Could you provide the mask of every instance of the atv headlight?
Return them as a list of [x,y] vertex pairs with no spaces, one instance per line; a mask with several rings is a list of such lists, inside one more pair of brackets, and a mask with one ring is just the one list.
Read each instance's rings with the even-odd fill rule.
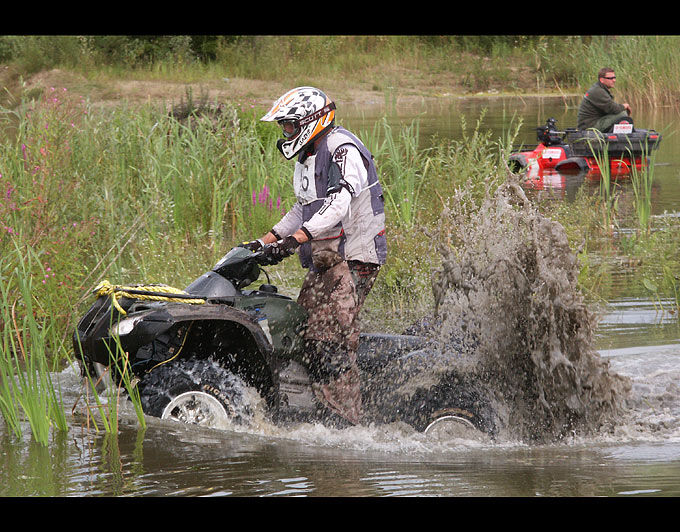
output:
[[132,317],[130,318],[126,318],[121,320],[117,323],[112,326],[109,331],[110,336],[123,336],[129,334],[134,328],[139,321],[140,321],[141,317]]

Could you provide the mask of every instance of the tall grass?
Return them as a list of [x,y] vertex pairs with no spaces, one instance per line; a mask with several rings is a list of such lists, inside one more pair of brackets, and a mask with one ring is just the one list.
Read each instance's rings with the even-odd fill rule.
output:
[[668,287],[674,306],[674,312],[680,317],[680,276],[678,273],[677,266],[674,268],[668,265],[664,265],[663,270],[663,277],[665,285]]
[[656,107],[677,106],[680,83],[680,36],[674,35],[605,35],[579,39],[571,38],[567,53],[556,53],[550,56],[550,64],[554,66],[561,64],[564,69],[572,71],[578,86],[586,90],[596,79],[598,69],[607,66],[613,68],[617,74],[617,83],[614,91],[617,101],[627,101],[634,106]]
[[610,233],[618,222],[617,218],[618,210],[619,189],[618,184],[612,173],[612,163],[608,149],[608,145],[606,140],[599,131],[593,129],[592,132],[598,133],[592,138],[588,138],[581,140],[587,143],[589,152],[592,154],[600,173],[599,182],[599,192],[600,206],[599,211],[602,217],[602,226],[606,231]]
[[[622,153],[619,158],[612,161],[604,138],[598,136],[594,139],[588,139],[589,147],[600,170],[599,188],[603,207],[602,211],[605,227],[617,225],[618,203],[620,188],[617,180],[619,167],[624,170],[628,170],[631,188],[633,192],[635,220],[638,229],[645,234],[650,232],[651,216],[652,190],[655,156],[656,152],[645,145],[640,150],[631,146]],[[627,154],[630,159],[630,166],[623,160]],[[640,168],[635,164],[638,157],[641,162]],[[612,169],[617,170],[617,175],[613,176]]]
[[[109,362],[107,366],[100,366],[101,373],[96,369],[93,375],[90,364],[83,364],[85,378],[84,382],[85,408],[88,428],[91,421],[97,431],[99,431],[98,418],[106,433],[117,433],[119,414],[121,410],[121,400],[129,399],[134,409],[139,425],[143,429],[147,427],[141,403],[140,393],[137,387],[137,378],[132,374],[129,354],[123,350],[117,338],[113,349],[109,348]],[[83,359],[82,347],[79,343],[74,346],[76,359]],[[83,394],[80,394],[72,408],[74,411],[78,405]],[[110,325],[114,326],[112,312]],[[94,404],[89,398],[93,398]]]
[[286,86],[302,82],[320,85],[358,84],[383,91],[390,87],[413,87],[413,80],[418,80],[416,88],[429,87],[428,77],[440,86],[443,79],[456,80],[452,90],[478,92],[492,88],[507,92],[560,91],[585,91],[595,80],[597,71],[604,66],[612,66],[618,73],[616,96],[636,106],[677,106],[680,83],[680,37],[676,35],[607,35],[284,35],[208,36],[204,35],[140,36],[98,35],[92,36],[0,35],[0,60],[23,79],[42,70],[60,69],[80,72],[88,81],[103,82],[113,79],[169,80],[189,83],[238,78],[281,82]]
[[17,437],[22,437],[22,422],[27,420],[34,439],[42,445],[47,445],[51,427],[64,432],[68,429],[59,389],[55,388],[51,375],[56,368],[55,359],[48,350],[49,346],[54,346],[57,333],[52,315],[55,309],[49,305],[43,306],[34,298],[33,287],[34,279],[30,273],[38,259],[34,249],[20,249],[15,239],[15,250],[6,249],[0,259],[0,322],[3,326],[0,342],[0,409],[7,424]]
[[638,169],[634,164],[631,168],[631,172],[630,179],[634,195],[634,203],[637,223],[639,230],[646,234],[650,232],[651,223],[652,189],[656,151],[652,151],[650,156],[650,151],[647,146],[644,146],[640,155],[643,162],[642,168]]
[[383,187],[388,209],[393,213],[395,222],[402,225],[406,229],[412,229],[418,219],[418,211],[423,207],[419,204],[421,191],[427,184],[429,178],[428,171],[430,160],[429,150],[420,148],[419,121],[413,121],[410,125],[400,127],[396,133],[384,117],[376,125],[371,135],[363,134],[364,140],[371,147],[374,157],[381,162],[380,169],[383,176]]
[[[394,128],[385,128],[385,122],[376,126],[372,132],[363,134],[368,147],[374,151],[382,185],[385,190],[388,243],[389,251],[386,264],[376,282],[363,313],[377,330],[397,332],[403,331],[405,326],[433,310],[432,290],[430,273],[437,265],[438,255],[428,234],[438,223],[440,214],[457,197],[457,192],[462,186],[475,193],[471,196],[481,201],[486,189],[497,185],[505,167],[507,147],[512,144],[511,133],[504,139],[493,139],[483,125],[483,112],[472,128],[461,117],[462,138],[443,140],[435,138],[427,140],[431,147],[412,151],[419,129],[416,122],[403,128],[400,135],[394,135]],[[407,199],[407,208],[401,204]],[[389,160],[396,155],[397,161]]]

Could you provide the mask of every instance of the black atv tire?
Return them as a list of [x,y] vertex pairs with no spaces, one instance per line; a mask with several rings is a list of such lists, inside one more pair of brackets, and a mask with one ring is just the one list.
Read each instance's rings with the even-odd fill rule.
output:
[[433,386],[427,389],[423,388],[418,389],[409,400],[407,410],[413,413],[412,424],[419,431],[428,433],[433,425],[443,421],[473,428],[492,437],[497,433],[497,420],[489,400],[479,388],[479,383],[464,382],[459,378],[452,375]]
[[373,378],[364,380],[364,400],[378,423],[388,423],[400,420],[406,422],[419,432],[427,432],[433,423],[445,421],[451,425],[476,430],[493,438],[497,434],[499,422],[491,400],[481,379],[468,376],[453,370],[439,374],[434,373],[433,368],[451,365],[448,354],[425,348],[399,357],[381,369]]
[[251,412],[245,399],[245,385],[240,378],[213,361],[195,359],[191,358],[169,362],[156,368],[146,375],[139,384],[141,404],[145,414],[163,419],[169,419],[212,428],[224,428],[235,425],[247,425],[251,417]]

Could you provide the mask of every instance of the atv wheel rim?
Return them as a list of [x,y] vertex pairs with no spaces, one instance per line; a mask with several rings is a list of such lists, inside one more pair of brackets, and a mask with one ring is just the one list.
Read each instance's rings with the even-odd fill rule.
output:
[[461,439],[476,440],[481,440],[487,437],[468,420],[459,416],[447,415],[438,418],[428,425],[424,432],[427,436],[441,440]]
[[222,427],[229,424],[230,418],[222,404],[214,397],[204,392],[194,391],[190,391],[182,394],[174,398],[166,407],[161,415],[161,419],[167,419],[184,423],[213,428],[218,427]]

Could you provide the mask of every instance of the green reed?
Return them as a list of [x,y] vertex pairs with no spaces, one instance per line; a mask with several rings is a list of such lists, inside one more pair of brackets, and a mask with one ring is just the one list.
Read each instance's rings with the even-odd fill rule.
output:
[[599,134],[593,139],[589,138],[584,141],[588,143],[588,148],[592,154],[600,171],[599,188],[599,197],[601,201],[601,206],[600,210],[605,230],[610,231],[617,223],[618,201],[618,185],[616,180],[612,180],[611,161],[606,141],[598,130],[592,130]]
[[[393,135],[382,142],[380,135],[389,136],[392,132],[376,126],[372,133],[362,135],[367,141],[367,146],[374,152],[386,199],[386,210],[389,252],[386,265],[382,269],[363,312],[379,330],[401,331],[404,325],[432,311],[431,271],[436,266],[438,255],[428,234],[438,223],[440,213],[458,198],[458,191],[462,186],[472,193],[468,196],[473,201],[481,201],[487,189],[493,189],[499,182],[499,169],[504,167],[506,144],[512,133],[501,139],[491,139],[491,133],[483,128],[483,112],[472,128],[468,128],[465,118],[461,118],[463,134],[460,140],[416,139],[417,127],[404,127],[400,136]],[[408,154],[410,147],[418,145],[419,156],[409,157],[399,155],[398,164],[389,160],[392,154],[403,149]],[[404,210],[397,200],[403,197],[409,199],[409,210]],[[404,137],[408,138],[407,147],[401,144]],[[404,211],[412,217],[403,218]]]
[[[54,386],[51,375],[55,368],[54,359],[50,362],[49,348],[59,344],[54,322],[49,315],[54,309],[42,307],[35,299],[33,289],[36,276],[31,275],[40,260],[33,249],[21,249],[15,240],[15,250],[6,250],[0,260],[0,300],[1,304],[0,321],[2,328],[0,343],[0,409],[8,425],[17,437],[22,436],[21,421],[27,420],[34,439],[42,445],[47,445],[51,428],[65,432],[67,428],[60,391]],[[47,275],[43,269],[38,269],[43,273],[39,278]]]
[[[134,409],[138,421],[141,428],[147,428],[136,378],[132,373],[128,353],[123,350],[119,342],[116,338],[114,349],[109,348],[109,365],[92,375],[86,365],[84,365],[85,371],[86,391],[85,405],[88,427],[91,420],[97,432],[99,430],[96,413],[98,414],[106,433],[116,433],[118,429],[119,414],[121,409],[121,400],[125,401],[129,399]],[[76,356],[82,359],[82,351],[78,343]],[[74,411],[80,400],[80,396],[73,407]],[[94,401],[94,406],[90,400],[90,395]],[[106,398],[106,403],[102,402],[102,397]],[[114,325],[112,312],[111,325]]]
[[[0,203],[3,224],[1,236],[21,230],[25,240],[47,250],[54,263],[52,269],[67,293],[63,299],[66,304],[80,298],[80,293],[98,282],[91,257],[108,258],[115,262],[113,271],[121,274],[137,265],[124,259],[126,254],[148,254],[141,246],[150,245],[153,252],[163,253],[155,244],[161,240],[173,255],[193,241],[207,242],[212,250],[210,261],[224,249],[224,240],[246,231],[249,219],[248,204],[253,190],[263,188],[269,171],[281,164],[269,164],[274,155],[272,151],[265,152],[266,161],[250,155],[260,154],[260,143],[239,129],[233,109],[185,122],[174,119],[166,109],[149,105],[136,108],[122,106],[107,110],[94,110],[85,102],[63,102],[71,114],[64,117],[64,108],[47,102],[27,102],[14,113],[17,135],[0,143],[0,186],[8,201]],[[134,225],[139,229],[127,241],[120,238]],[[55,132],[51,138],[45,138],[43,131]],[[110,253],[110,247],[117,242],[119,248]],[[83,286],[78,281],[86,278],[90,284]],[[0,235],[0,252],[6,243]],[[69,127],[60,127],[66,118]]]
[[[623,157],[627,153],[630,157],[630,165],[629,169],[630,181],[634,197],[634,207],[637,226],[645,234],[650,231],[652,191],[655,151],[650,151],[647,144],[641,147],[641,151],[635,149],[631,146],[620,155],[620,160],[611,160],[606,141],[598,136],[595,141],[588,140],[589,145],[600,170],[600,197],[603,202],[603,215],[606,228],[617,223],[618,200],[619,196],[617,192],[618,186],[617,180],[612,180],[612,165],[624,165]],[[642,163],[640,169],[636,166],[635,161],[638,156]]]
[[655,157],[656,151],[652,151],[652,155],[650,157],[648,146],[645,144],[640,155],[642,162],[642,167],[639,169],[633,164],[631,168],[630,180],[635,199],[634,203],[637,223],[640,230],[646,234],[650,232],[651,216],[652,191]]
[[381,183],[386,201],[386,207],[394,217],[395,223],[401,224],[406,229],[411,229],[416,222],[418,215],[421,190],[429,177],[428,172],[430,161],[428,150],[420,148],[419,122],[416,120],[409,125],[400,127],[396,134],[384,117],[376,126],[371,135],[366,135],[366,141],[372,148],[374,157],[378,162],[383,182]]
[[[669,300],[671,307],[670,311],[680,320],[680,252],[677,245],[680,234],[680,221],[676,216],[665,214],[653,217],[651,223],[651,229],[639,239],[648,249],[645,259],[652,267],[647,274],[644,284],[648,291],[659,299],[663,296]],[[649,286],[651,284],[654,289]]]
[[680,321],[680,275],[678,274],[677,267],[673,268],[668,265],[664,265],[663,270],[663,275],[664,283],[669,287],[669,291],[674,303],[675,308],[675,312]]
[[[83,363],[85,404],[86,419],[88,428],[91,422],[97,432],[99,432],[98,418],[107,434],[116,434],[118,430],[121,405],[121,400],[125,401],[129,398],[132,403],[141,428],[146,428],[146,423],[140,400],[139,391],[136,387],[135,379],[131,376],[129,361],[129,356],[121,347],[117,340],[113,349],[108,346],[109,356],[109,363],[106,367],[102,365],[92,373],[89,365]],[[82,360],[82,348],[79,342],[75,347],[77,358]],[[82,397],[82,393],[77,399],[72,408],[75,412]],[[112,311],[109,327],[114,326],[113,313]],[[126,391],[126,396],[122,394]]]
[[[99,432],[99,427],[95,413],[100,413],[99,418],[106,432],[111,433],[116,432],[117,428],[117,408],[111,408],[115,404],[112,399],[111,386],[109,386],[110,378],[108,370],[103,374],[99,376],[91,374],[87,367],[83,366],[85,375],[84,384],[85,404],[87,424],[88,428],[91,420],[96,431]],[[75,347],[76,352],[75,357],[82,360],[82,348],[79,342]],[[108,392],[108,407],[102,403],[101,392]],[[83,394],[80,394],[71,410],[76,410]],[[89,399],[91,395],[94,401],[94,407]]]

